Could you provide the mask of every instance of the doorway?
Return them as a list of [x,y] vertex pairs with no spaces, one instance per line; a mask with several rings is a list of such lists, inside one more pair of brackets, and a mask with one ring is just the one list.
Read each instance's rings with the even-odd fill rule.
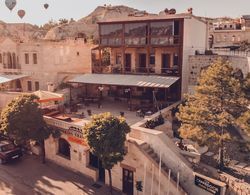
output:
[[123,168],[123,193],[127,194],[128,195],[133,195],[134,187],[134,176],[133,171],[131,171],[127,169]]
[[170,54],[162,54],[162,73],[167,73],[168,70],[166,70],[170,68]]
[[90,152],[89,155],[89,164],[93,167],[97,168],[99,173],[99,176],[98,181],[105,183],[105,169],[103,168],[101,160],[99,160],[97,156],[96,156]]
[[127,54],[129,53],[125,54],[125,70],[126,72],[130,72],[131,70],[131,54]]
[[146,71],[147,73],[146,68],[146,62],[147,64],[146,60],[147,62],[146,58],[146,54],[139,54],[139,72],[145,73]]

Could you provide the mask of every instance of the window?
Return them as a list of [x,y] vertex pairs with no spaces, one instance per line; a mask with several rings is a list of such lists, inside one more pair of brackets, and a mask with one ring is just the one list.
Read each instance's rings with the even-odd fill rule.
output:
[[121,53],[117,53],[116,56],[116,64],[122,64],[122,57]]
[[59,148],[58,153],[64,157],[65,157],[69,159],[70,159],[70,145],[65,139],[61,138],[59,138]]
[[28,91],[32,91],[32,82],[31,81],[27,81],[27,85]]
[[152,22],[151,25],[151,35],[156,36],[166,36],[173,35],[173,31],[174,27],[173,29],[174,23],[172,22]]
[[150,57],[150,64],[153,65],[155,64],[155,54],[151,54]]
[[29,54],[27,53],[25,53],[25,64],[29,64]]
[[81,55],[79,54],[81,53],[77,52],[77,56]]
[[146,41],[147,30],[148,32],[147,24],[145,23],[127,23],[129,24],[125,24],[125,35],[124,33],[125,39],[125,43],[129,45],[142,45],[146,44],[147,40]]
[[33,64],[37,64],[37,53],[33,53]]
[[101,36],[111,36],[113,37],[122,36],[122,24],[102,24],[104,25],[100,25],[100,28]]
[[177,53],[175,53],[173,57],[173,64],[174,66],[178,66],[179,64],[179,57]]
[[103,24],[101,25],[100,26],[101,44],[104,45],[121,45],[122,43],[122,35],[123,29],[122,24]]
[[35,90],[38,91],[40,87],[39,86],[39,82],[37,80],[35,83]]
[[0,52],[0,63],[2,63],[3,62],[2,55]]

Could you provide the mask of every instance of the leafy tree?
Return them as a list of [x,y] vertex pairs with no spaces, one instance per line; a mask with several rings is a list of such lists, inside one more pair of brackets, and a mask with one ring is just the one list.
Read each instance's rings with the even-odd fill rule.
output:
[[110,65],[110,50],[108,49],[103,49],[102,58],[102,65],[106,66]]
[[92,153],[97,156],[102,163],[104,169],[108,170],[109,175],[110,189],[112,195],[112,183],[111,170],[114,165],[123,160],[123,158],[126,154],[125,150],[125,146],[126,134],[130,132],[130,128],[126,122],[124,118],[118,118],[113,116],[109,113],[105,113],[93,116],[92,121],[84,127],[85,132],[85,137]]
[[250,110],[247,111],[240,116],[237,120],[237,123],[241,129],[243,129],[250,137]]
[[248,73],[246,77],[243,81],[243,89],[247,99],[250,100],[250,73]]
[[34,95],[24,95],[18,97],[10,102],[2,111],[0,118],[1,123],[0,126],[0,130],[5,134],[16,141],[16,143],[22,144],[26,144],[28,141],[32,140],[36,141],[40,144],[42,151],[42,162],[45,163],[45,153],[44,140],[48,138],[52,131],[50,128],[48,128],[43,118],[41,110],[38,103],[37,104],[38,97]]
[[247,104],[240,80],[234,76],[234,70],[228,63],[219,59],[202,72],[194,95],[188,96],[185,104],[179,107],[179,113],[177,113],[177,117],[182,123],[180,130],[181,137],[194,139],[201,144],[215,145],[219,146],[220,159],[219,160],[219,167],[224,168],[224,139],[230,139],[230,126],[235,124],[236,119],[244,112],[247,110]]
[[58,24],[56,21],[52,20],[49,21],[40,27],[41,29],[49,31],[47,30],[49,30],[59,25]]
[[70,23],[69,22],[68,19],[62,18],[60,19],[59,20],[59,25],[66,24]]

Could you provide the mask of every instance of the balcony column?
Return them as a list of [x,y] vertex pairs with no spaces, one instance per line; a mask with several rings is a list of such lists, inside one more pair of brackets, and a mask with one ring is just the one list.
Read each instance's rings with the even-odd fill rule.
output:
[[122,60],[121,69],[121,73],[124,73],[125,71],[125,48],[123,45],[122,50]]
[[155,73],[160,74],[161,74],[161,62],[162,64],[161,59],[161,53],[159,49],[155,49]]
[[99,54],[99,65],[101,68],[102,64],[102,57],[101,48],[100,47],[98,48]]
[[146,53],[147,51],[146,56],[146,72],[149,73],[149,69],[150,59],[150,48],[151,47],[147,46],[147,50]]

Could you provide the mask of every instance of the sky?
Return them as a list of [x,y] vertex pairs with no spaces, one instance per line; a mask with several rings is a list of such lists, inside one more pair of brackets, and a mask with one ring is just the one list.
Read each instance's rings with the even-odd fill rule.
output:
[[[17,23],[22,22],[34,24],[41,25],[47,22],[52,19],[57,21],[61,18],[65,18],[68,19],[73,18],[77,20],[87,15],[93,11],[97,6],[106,4],[117,5],[124,5],[135,8],[141,10],[145,10],[151,13],[158,13],[166,8],[175,8],[177,11],[177,13],[185,12],[189,7],[193,7],[193,13],[198,16],[217,17],[221,16],[238,17],[245,14],[250,14],[250,0],[107,0],[39,0],[16,0],[17,4],[15,8],[11,11],[5,6],[5,0],[0,0],[0,20],[10,23]],[[17,12],[19,9],[23,9],[27,12],[23,19],[21,19],[17,16]],[[47,10],[42,6],[46,3],[50,4]]]

